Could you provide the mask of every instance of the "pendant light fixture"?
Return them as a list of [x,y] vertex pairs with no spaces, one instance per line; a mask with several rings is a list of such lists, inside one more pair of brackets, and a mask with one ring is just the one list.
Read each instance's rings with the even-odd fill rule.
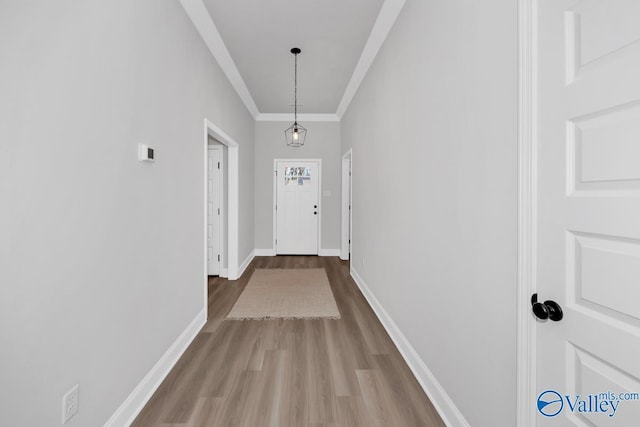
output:
[[301,49],[297,48],[292,48],[290,52],[294,55],[294,123],[290,127],[285,130],[285,137],[287,146],[294,147],[300,147],[304,145],[307,132],[307,129],[297,123],[297,55],[301,53]]

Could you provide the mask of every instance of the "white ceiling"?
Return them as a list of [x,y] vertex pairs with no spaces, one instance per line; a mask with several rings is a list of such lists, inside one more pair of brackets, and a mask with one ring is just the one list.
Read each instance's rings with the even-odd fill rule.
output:
[[289,52],[292,47],[298,47],[303,51],[298,57],[298,104],[303,104],[297,111],[309,119],[315,117],[319,120],[334,117],[337,121],[344,111],[406,0],[180,0],[191,19],[249,110],[256,119],[269,120],[288,119],[293,110],[293,87],[294,55]]

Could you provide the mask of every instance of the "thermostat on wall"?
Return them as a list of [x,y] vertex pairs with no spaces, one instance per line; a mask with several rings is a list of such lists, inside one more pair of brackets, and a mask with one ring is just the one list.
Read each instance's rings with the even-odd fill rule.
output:
[[138,156],[140,161],[144,161],[153,162],[155,161],[154,154],[154,149],[144,144],[139,144],[139,151]]

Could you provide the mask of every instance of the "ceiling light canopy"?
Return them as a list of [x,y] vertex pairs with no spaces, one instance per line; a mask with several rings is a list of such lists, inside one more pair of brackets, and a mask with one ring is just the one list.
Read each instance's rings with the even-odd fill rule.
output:
[[297,123],[297,55],[301,53],[301,49],[292,47],[291,52],[294,56],[294,123],[290,127],[285,130],[285,137],[287,146],[294,147],[300,147],[304,145],[307,132],[307,129]]

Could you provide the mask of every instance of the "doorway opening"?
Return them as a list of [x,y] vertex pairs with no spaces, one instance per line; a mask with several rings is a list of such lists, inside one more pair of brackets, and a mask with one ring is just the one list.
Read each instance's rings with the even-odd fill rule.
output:
[[[208,213],[209,205],[209,193],[208,189],[209,179],[209,147],[218,145],[222,155],[221,168],[224,161],[224,167],[222,177],[222,188],[220,192],[222,196],[221,216],[222,220],[220,230],[222,248],[220,252],[222,265],[220,271],[221,276],[226,276],[231,280],[237,280],[239,276],[238,251],[239,215],[239,145],[221,129],[206,118],[204,124],[203,153],[203,174],[204,178],[203,197],[204,218],[203,225],[203,240],[204,284],[203,290],[204,296],[204,305],[206,310],[208,300],[209,250],[209,217]],[[212,138],[217,144],[208,143]]]
[[342,156],[342,192],[341,215],[341,246],[340,259],[349,261],[351,252],[352,230],[352,149],[350,149]]

